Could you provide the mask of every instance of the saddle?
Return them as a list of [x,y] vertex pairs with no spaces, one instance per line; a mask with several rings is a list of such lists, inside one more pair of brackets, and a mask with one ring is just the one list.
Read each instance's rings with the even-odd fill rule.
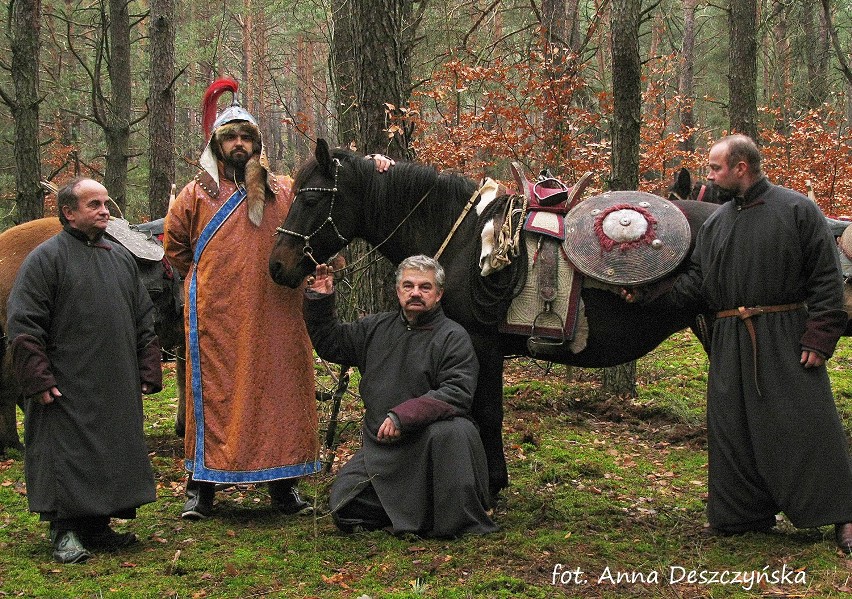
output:
[[[504,321],[497,328],[502,332],[529,336],[527,345],[531,355],[545,357],[567,343],[574,353],[585,348],[584,324],[580,294],[585,276],[605,286],[634,286],[658,280],[676,268],[687,255],[691,240],[689,225],[684,215],[672,202],[651,194],[636,191],[610,192],[578,202],[592,174],[587,173],[575,186],[569,187],[544,170],[534,182],[527,181],[519,165],[512,164],[519,188],[524,190],[523,203],[514,240],[507,245],[512,251],[503,251],[507,259],[520,253],[512,244],[524,243],[527,255],[527,282],[511,303]],[[501,239],[495,236],[498,252]],[[510,202],[507,212],[513,209]]]
[[498,327],[501,332],[528,335],[527,347],[532,355],[544,355],[575,339],[580,303],[581,278],[568,259],[563,247],[566,236],[565,218],[588,184],[592,173],[587,173],[576,185],[570,187],[546,170],[542,171],[535,181],[527,181],[519,164],[512,164],[519,189],[524,191],[523,209],[520,216],[522,240],[526,248],[528,281],[511,303],[505,319]]
[[138,259],[153,262],[160,262],[164,257],[164,250],[161,243],[154,241],[152,231],[161,226],[153,223],[141,225],[131,225],[126,219],[111,217],[107,225],[106,234],[112,239],[126,248]]

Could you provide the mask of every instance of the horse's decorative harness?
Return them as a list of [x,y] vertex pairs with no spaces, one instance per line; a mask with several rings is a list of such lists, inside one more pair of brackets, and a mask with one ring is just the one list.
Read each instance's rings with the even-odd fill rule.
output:
[[[338,173],[342,162],[336,158],[332,158],[335,166],[333,187],[305,187],[296,191],[295,197],[305,192],[331,193],[331,201],[328,216],[314,231],[307,235],[280,227],[275,228],[277,233],[292,235],[304,240],[303,253],[318,267],[319,263],[313,255],[313,249],[310,243],[311,238],[319,233],[326,224],[330,224],[338,238],[345,246],[350,241],[341,234],[333,219],[333,211],[335,199],[339,190],[338,183]],[[388,234],[386,238],[376,245],[356,261],[346,267],[343,271],[352,269],[360,262],[366,259],[388,241],[407,220],[411,215],[426,199],[430,195],[436,184],[433,184],[430,188],[411,209],[395,228]]]
[[339,159],[335,158],[333,159],[335,166],[333,187],[329,188],[323,187],[309,187],[301,188],[295,193],[294,200],[300,193],[310,192],[331,193],[331,200],[328,217],[312,232],[306,235],[280,227],[275,228],[278,233],[287,234],[300,238],[304,241],[303,254],[314,262],[315,265],[320,265],[313,255],[313,249],[310,243],[311,238],[319,233],[326,224],[330,224],[339,240],[347,244],[349,240],[342,235],[333,220],[333,212],[334,204],[338,190],[338,173],[341,163]]

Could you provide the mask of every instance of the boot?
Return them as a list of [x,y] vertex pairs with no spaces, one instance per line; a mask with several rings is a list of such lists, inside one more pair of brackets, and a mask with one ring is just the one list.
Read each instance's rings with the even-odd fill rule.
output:
[[187,499],[183,507],[181,515],[182,518],[192,520],[198,520],[206,518],[212,515],[215,492],[215,487],[214,483],[208,482],[196,481],[190,477],[187,483],[187,487],[186,491]]

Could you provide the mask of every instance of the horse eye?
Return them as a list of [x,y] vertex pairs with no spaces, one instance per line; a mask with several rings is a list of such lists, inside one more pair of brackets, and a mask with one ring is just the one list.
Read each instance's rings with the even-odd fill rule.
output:
[[309,206],[315,206],[320,200],[322,194],[315,192],[308,192],[299,194],[304,203]]

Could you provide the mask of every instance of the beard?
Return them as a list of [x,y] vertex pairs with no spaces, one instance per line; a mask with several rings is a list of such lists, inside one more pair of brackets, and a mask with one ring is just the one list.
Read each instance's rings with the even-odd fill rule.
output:
[[244,170],[245,166],[252,155],[244,149],[235,149],[225,156],[223,161],[226,165],[236,170]]

